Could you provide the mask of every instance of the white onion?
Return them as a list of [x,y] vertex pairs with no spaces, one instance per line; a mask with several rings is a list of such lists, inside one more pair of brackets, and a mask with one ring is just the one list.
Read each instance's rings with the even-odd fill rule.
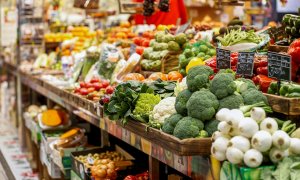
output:
[[255,121],[251,118],[244,118],[244,120],[243,118],[239,124],[238,128],[240,132],[240,134],[248,138],[251,138],[259,129],[257,122]]
[[234,164],[238,164],[242,162],[243,161],[244,153],[240,150],[236,148],[232,147],[229,147],[226,152],[226,157],[228,161]]
[[252,168],[259,167],[261,164],[263,160],[263,156],[262,153],[254,149],[251,149],[247,151],[244,155],[244,162],[247,166]]
[[277,148],[281,150],[285,150],[289,148],[290,144],[290,139],[289,135],[285,132],[281,130],[280,130],[273,132],[272,139],[273,145]]
[[264,130],[270,132],[272,134],[276,131],[278,130],[278,125],[275,119],[271,118],[267,117],[269,118],[265,118],[260,124],[260,130]]
[[256,132],[253,136],[251,140],[251,144],[253,148],[261,152],[265,152],[269,150],[271,148],[272,144],[272,137],[270,133],[266,131],[261,130],[261,131]]
[[240,150],[245,153],[246,151],[250,149],[250,141],[246,138],[242,136],[236,136],[234,137],[229,140],[228,147],[234,147]]

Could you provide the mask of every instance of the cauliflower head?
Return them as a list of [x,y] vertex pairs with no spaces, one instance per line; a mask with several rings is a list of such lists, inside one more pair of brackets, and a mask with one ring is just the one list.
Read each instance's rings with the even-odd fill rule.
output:
[[164,123],[165,119],[169,117],[173,114],[176,113],[175,105],[176,97],[169,97],[162,100],[156,105],[154,107],[152,112],[152,116],[153,120],[162,124]]

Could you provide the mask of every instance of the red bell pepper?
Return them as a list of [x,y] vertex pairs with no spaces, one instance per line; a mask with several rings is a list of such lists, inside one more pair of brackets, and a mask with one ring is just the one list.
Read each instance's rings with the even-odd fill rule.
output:
[[271,83],[271,82],[275,81],[277,81],[273,79],[268,77],[269,76],[264,75],[260,75],[262,74],[258,75],[252,78],[253,82],[257,85],[259,85],[261,91],[266,93]]
[[295,81],[297,80],[297,72],[300,66],[300,39],[297,39],[293,41],[289,47],[288,51],[287,53],[291,56],[292,66],[292,80]]
[[266,75],[267,77],[268,73],[268,67],[266,66],[264,67],[258,67],[256,70],[257,74],[259,74]]

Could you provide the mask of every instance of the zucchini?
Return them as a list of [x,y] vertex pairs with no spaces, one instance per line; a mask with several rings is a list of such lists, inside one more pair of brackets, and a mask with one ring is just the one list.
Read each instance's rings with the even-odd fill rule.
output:
[[289,26],[294,26],[294,23],[295,19],[296,18],[292,17],[289,19]]
[[298,33],[296,27],[292,27],[291,30],[291,35],[296,36]]
[[286,34],[291,35],[291,27],[287,26],[286,25],[285,30]]
[[300,28],[300,17],[296,17],[298,18],[295,18],[294,25],[296,28]]
[[288,25],[290,17],[290,15],[289,14],[285,14],[283,17],[282,22],[286,25]]

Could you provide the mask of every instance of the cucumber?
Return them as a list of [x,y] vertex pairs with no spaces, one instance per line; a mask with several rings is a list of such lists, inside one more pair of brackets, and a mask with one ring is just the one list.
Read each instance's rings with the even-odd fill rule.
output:
[[298,28],[300,27],[300,17],[296,17],[298,18],[295,18],[294,25],[297,29]]
[[291,14],[285,14],[282,20],[283,23],[287,25],[289,24],[289,20],[291,16],[289,15]]
[[290,98],[296,97],[300,97],[300,93],[296,92],[288,94],[287,93],[287,97],[292,97]]

